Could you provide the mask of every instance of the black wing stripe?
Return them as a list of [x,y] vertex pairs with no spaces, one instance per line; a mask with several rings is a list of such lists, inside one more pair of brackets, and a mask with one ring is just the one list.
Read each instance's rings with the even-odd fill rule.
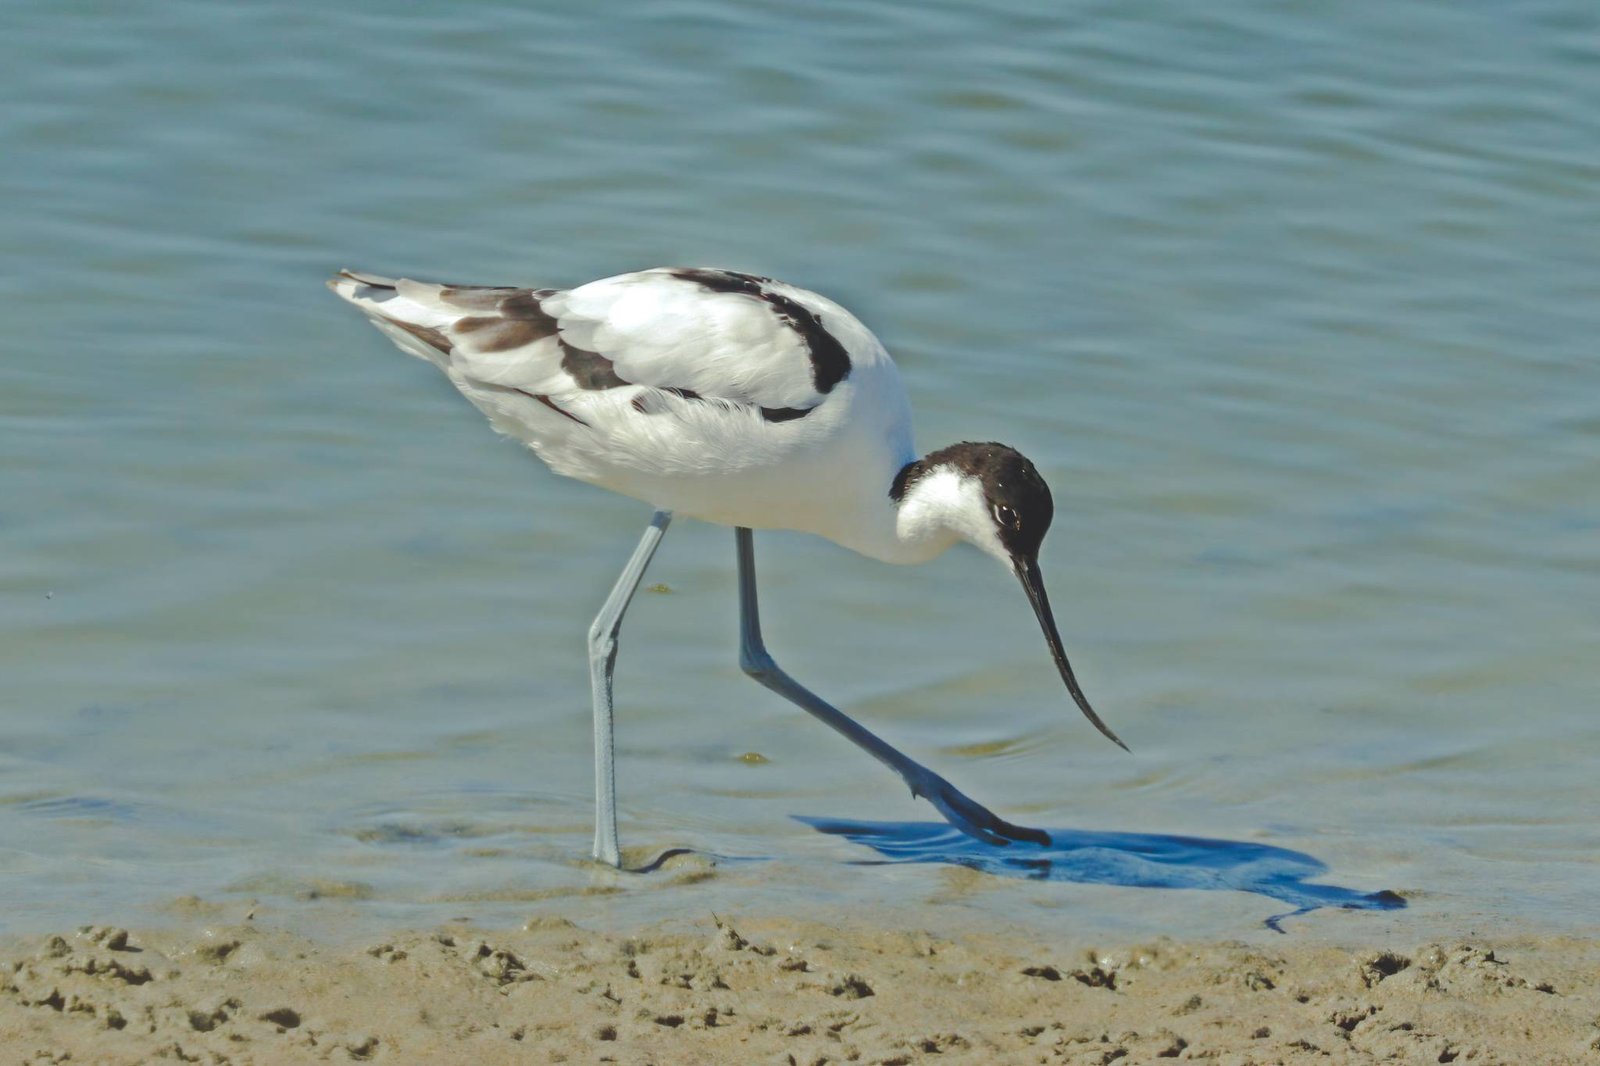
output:
[[[668,387],[656,389],[655,392],[670,394],[684,400],[714,403],[735,410],[750,410],[753,405],[737,401],[722,399],[709,399],[692,390]],[[795,420],[808,414],[816,408],[777,408],[757,407],[760,417],[768,423],[779,423]],[[650,403],[645,394],[634,398],[631,405],[633,409],[641,414],[650,415],[658,414],[669,410],[668,406],[660,402]]]
[[560,407],[547,394],[538,394],[519,388],[484,382],[477,382],[476,387],[488,389],[493,391],[515,393],[537,401],[551,410],[579,424],[588,427],[589,423]]
[[[770,423],[787,422],[804,416],[815,408],[777,408],[759,407],[761,418]],[[680,388],[669,387],[658,390],[686,400],[705,401],[704,397],[694,390]],[[748,404],[726,400],[712,401],[738,408],[748,408]],[[655,413],[636,400],[633,406],[642,413]]]
[[[494,313],[464,317],[454,322],[453,331],[471,338],[474,347],[485,352],[503,352],[555,336],[562,353],[561,367],[581,391],[598,391],[634,385],[617,374],[613,361],[600,353],[576,347],[561,337],[557,320],[543,309],[541,301],[555,290],[451,287],[441,290],[440,298],[461,309]],[[843,349],[809,312],[785,297],[763,291],[760,283],[770,280],[731,272],[705,270],[677,272],[679,276],[694,274],[685,280],[701,281],[699,274],[710,278],[705,287],[754,295],[773,306],[778,315],[801,335],[811,349],[815,380],[818,366],[816,351],[833,346],[845,369],[821,391],[826,392],[849,372],[849,360]],[[816,408],[759,408],[760,418],[771,424],[800,419]],[[399,324],[444,353],[450,351],[450,343],[440,331]],[[752,406],[734,401],[709,400],[691,388],[659,387],[659,391],[687,400],[725,403],[735,408]],[[589,424],[555,405],[548,396],[512,389],[583,425]],[[646,404],[640,396],[631,405],[642,414],[655,414],[666,408]]]
[[738,272],[699,268],[685,268],[672,271],[674,277],[700,285],[710,291],[752,296],[768,304],[779,318],[799,335],[809,351],[813,383],[818,393],[827,394],[850,373],[851,365],[848,353],[838,339],[829,333],[815,314],[794,300],[763,287],[773,279]]
[[516,390],[530,396],[545,406],[559,414],[581,425],[588,426],[589,423],[558,406],[548,395],[527,393],[522,390]]

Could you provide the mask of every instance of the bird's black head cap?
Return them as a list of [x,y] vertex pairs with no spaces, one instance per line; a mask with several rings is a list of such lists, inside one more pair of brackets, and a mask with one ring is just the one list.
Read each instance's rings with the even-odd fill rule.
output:
[[1063,647],[1045,589],[1038,561],[1039,549],[1053,519],[1053,502],[1049,488],[1032,463],[1010,446],[992,442],[961,442],[927,455],[901,469],[889,492],[894,500],[901,501],[916,482],[937,470],[952,470],[962,477],[979,483],[996,537],[1034,610],[1058,670],[1078,708],[1101,733],[1121,747],[1127,747],[1095,712],[1078,684]]
[[[907,486],[921,472],[941,467],[952,469],[979,482],[999,539],[1014,559],[1032,559],[1037,557],[1043,539],[1053,521],[1053,500],[1048,486],[1031,461],[1011,447],[995,442],[960,442],[931,453],[912,466],[923,468],[908,477]],[[905,487],[897,483],[896,488],[903,493]]]

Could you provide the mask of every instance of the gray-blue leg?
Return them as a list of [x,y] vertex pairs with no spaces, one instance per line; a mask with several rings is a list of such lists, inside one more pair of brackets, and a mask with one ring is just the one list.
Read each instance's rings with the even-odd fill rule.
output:
[[596,818],[593,855],[596,860],[615,867],[620,865],[615,803],[615,778],[612,705],[613,673],[617,650],[617,640],[624,614],[672,517],[672,512],[656,511],[647,529],[589,630],[588,637],[594,722]]
[[745,672],[771,690],[810,713],[899,774],[914,794],[930,801],[953,826],[981,840],[995,844],[1026,841],[1049,845],[1051,839],[1043,831],[1006,822],[959,791],[945,779],[908,757],[792,679],[775,662],[763,643],[760,626],[751,530],[737,528],[741,632],[741,665]]

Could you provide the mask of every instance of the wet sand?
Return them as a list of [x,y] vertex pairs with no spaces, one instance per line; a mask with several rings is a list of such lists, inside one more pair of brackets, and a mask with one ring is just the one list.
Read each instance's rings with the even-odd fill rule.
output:
[[622,931],[590,928],[548,915],[505,930],[459,924],[354,940],[281,932],[246,911],[197,904],[169,928],[131,931],[100,925],[0,942],[0,1046],[6,1063],[543,1063],[1127,1063],[1203,1059],[1221,1063],[1600,1063],[1600,942],[1552,937],[1337,946],[1294,936],[1221,943],[1057,941],[976,931],[935,936],[882,913],[825,925],[738,913]]

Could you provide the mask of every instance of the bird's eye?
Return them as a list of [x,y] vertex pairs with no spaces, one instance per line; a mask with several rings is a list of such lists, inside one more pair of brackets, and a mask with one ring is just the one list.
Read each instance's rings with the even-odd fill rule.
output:
[[1020,528],[1020,520],[1016,511],[1011,507],[1004,505],[997,505],[994,509],[994,514],[997,521],[1001,526],[1014,530]]

